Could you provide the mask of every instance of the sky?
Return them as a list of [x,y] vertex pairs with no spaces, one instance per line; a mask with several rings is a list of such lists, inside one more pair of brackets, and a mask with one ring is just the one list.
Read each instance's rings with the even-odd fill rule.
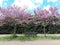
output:
[[28,7],[28,11],[31,11],[32,13],[32,10],[38,7],[40,7],[40,8],[48,10],[50,8],[48,7],[52,7],[56,6],[60,11],[60,7],[59,3],[60,5],[60,0],[0,0],[0,7],[6,7],[15,5],[19,7],[23,7],[22,8],[24,7]]

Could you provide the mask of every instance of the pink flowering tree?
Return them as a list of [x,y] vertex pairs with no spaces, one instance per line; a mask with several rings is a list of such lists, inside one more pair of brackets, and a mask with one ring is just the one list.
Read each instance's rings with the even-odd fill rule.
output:
[[1,8],[0,9],[1,12],[4,16],[5,14],[5,19],[4,20],[5,24],[14,25],[14,32],[13,33],[15,38],[16,34],[16,25],[19,24],[26,24],[24,23],[28,24],[28,18],[31,17],[31,14],[26,12],[25,11],[26,8],[23,9],[19,7],[14,6],[14,7]]
[[5,18],[5,14],[4,16],[1,12],[0,14],[0,26],[4,26],[2,25],[5,24],[4,20]]
[[[53,7],[50,7],[49,10],[43,9],[45,10],[43,10],[39,8],[35,9],[34,12],[35,16],[38,16],[38,18],[36,18],[40,23],[41,24],[42,24],[44,28],[43,27],[44,33],[45,38],[46,36],[46,31],[45,27],[49,24],[51,23],[52,24],[58,21],[58,17],[60,17],[58,15],[59,13],[57,8],[55,7],[51,8]],[[39,17],[40,20],[38,20]]]
[[0,14],[1,12],[0,17],[0,24],[3,24],[1,25],[5,24],[14,25],[14,31],[13,32],[15,37],[16,35],[16,30],[17,32],[16,27],[16,25],[19,24],[24,25],[35,24],[35,29],[34,27],[35,31],[37,27],[40,23],[43,27],[43,29],[45,37],[46,37],[46,28],[45,27],[49,24],[59,24],[56,22],[59,22],[58,19],[60,20],[60,15],[57,8],[55,7],[51,8],[53,7],[50,7],[49,10],[37,8],[34,10],[34,15],[32,17],[31,13],[29,13],[25,12],[26,8],[23,8],[23,9],[19,7],[13,6],[14,7],[1,8],[0,9]]

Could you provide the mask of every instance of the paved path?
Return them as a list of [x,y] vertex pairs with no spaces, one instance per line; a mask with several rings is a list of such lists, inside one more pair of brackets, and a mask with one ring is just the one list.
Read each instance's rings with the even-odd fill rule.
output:
[[[60,34],[46,34],[46,36],[60,36]],[[13,34],[0,34],[0,37],[5,36],[11,36]],[[44,34],[37,34],[37,36],[44,36]],[[24,34],[16,34],[19,36],[24,36]]]
[[35,41],[0,41],[0,45],[60,45],[60,40],[37,40]]

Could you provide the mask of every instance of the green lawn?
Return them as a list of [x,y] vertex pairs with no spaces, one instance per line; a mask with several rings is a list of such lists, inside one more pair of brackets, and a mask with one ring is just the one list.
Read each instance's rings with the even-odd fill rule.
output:
[[47,37],[41,36],[18,36],[14,38],[13,36],[3,36],[5,37],[0,37],[0,41],[7,41],[18,40],[22,41],[33,40],[45,40],[43,39],[52,40],[60,40],[60,36],[45,36]]

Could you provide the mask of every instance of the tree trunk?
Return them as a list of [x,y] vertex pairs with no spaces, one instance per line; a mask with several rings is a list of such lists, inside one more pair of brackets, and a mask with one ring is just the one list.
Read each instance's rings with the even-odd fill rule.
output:
[[16,25],[15,23],[14,29],[13,36],[16,37]]
[[46,38],[46,34],[45,25],[43,29],[44,31],[44,35]]
[[48,34],[49,32],[50,34],[51,26],[50,24],[48,30],[49,30]]

